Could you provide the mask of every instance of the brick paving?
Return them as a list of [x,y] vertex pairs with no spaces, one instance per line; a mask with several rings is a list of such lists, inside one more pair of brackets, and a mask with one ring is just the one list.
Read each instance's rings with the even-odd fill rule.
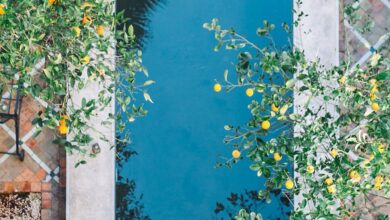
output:
[[[351,62],[356,65],[357,64],[364,66],[371,56],[377,51],[384,57],[389,57],[390,53],[389,49],[390,43],[390,0],[359,0],[360,9],[356,12],[364,19],[371,19],[375,24],[371,31],[367,32],[358,31],[362,24],[363,23],[348,24],[342,19],[340,21],[341,25],[340,36],[340,58],[345,59],[348,55],[352,56]],[[367,213],[362,218],[367,220],[372,219],[377,219],[379,213],[383,214],[390,215],[390,204],[385,204],[389,202],[389,199],[384,199],[383,195],[376,196],[376,192],[371,192],[373,193],[367,196],[370,202],[365,202],[366,200],[362,198],[356,203],[365,204],[371,208],[376,207],[377,209],[375,212]],[[353,2],[353,0],[341,0],[341,6]],[[341,14],[341,18],[345,17]]]
[[[39,193],[41,197],[41,220],[65,219],[65,153],[63,149],[52,143],[56,133],[45,128],[40,135],[35,138],[31,137],[34,130],[35,129],[31,122],[42,107],[37,101],[29,97],[25,97],[23,101],[20,123],[20,135],[24,142],[22,147],[25,151],[25,160],[22,162],[15,156],[4,155],[0,154],[0,196],[3,194],[28,192]],[[7,130],[14,132],[14,126],[12,120],[0,126],[0,151],[9,151],[15,144],[13,136]]]

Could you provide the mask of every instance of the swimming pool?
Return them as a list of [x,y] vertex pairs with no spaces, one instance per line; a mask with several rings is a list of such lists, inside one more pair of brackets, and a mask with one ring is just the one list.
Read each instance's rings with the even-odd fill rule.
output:
[[[148,69],[152,79],[158,82],[149,89],[155,104],[146,106],[149,111],[148,116],[128,125],[127,129],[131,129],[133,142],[130,147],[137,152],[137,156],[133,157],[118,170],[120,175],[133,181],[134,185],[131,191],[136,197],[133,201],[138,201],[141,208],[133,209],[142,212],[141,219],[171,220],[182,219],[190,220],[229,219],[229,213],[234,213],[239,210],[240,197],[248,199],[247,203],[253,204],[253,209],[262,213],[266,219],[287,218],[281,214],[280,206],[276,204],[270,205],[256,200],[256,191],[262,188],[264,180],[248,169],[249,163],[244,160],[231,169],[226,168],[214,169],[215,163],[222,157],[230,157],[231,149],[221,142],[226,134],[223,128],[225,124],[242,124],[250,117],[250,113],[245,110],[251,99],[243,95],[245,91],[235,90],[228,94],[215,94],[212,89],[215,79],[222,80],[224,70],[235,62],[236,53],[224,51],[213,53],[215,42],[212,34],[202,28],[202,24],[216,17],[224,27],[234,27],[239,33],[244,33],[255,42],[262,43],[256,35],[256,29],[266,19],[275,24],[292,23],[292,0],[269,1],[249,0],[168,0],[162,1],[152,0],[147,7],[136,0],[129,1],[121,0],[118,10],[126,8],[133,13],[143,13],[147,18],[139,22],[138,36],[142,37],[142,47],[144,55],[144,64]],[[278,45],[287,44],[287,35],[281,30],[277,30],[274,36]],[[135,208],[133,203],[130,208]]]

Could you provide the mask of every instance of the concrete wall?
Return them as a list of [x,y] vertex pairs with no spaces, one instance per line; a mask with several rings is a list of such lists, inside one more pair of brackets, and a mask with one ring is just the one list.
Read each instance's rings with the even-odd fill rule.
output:
[[[302,21],[298,27],[294,28],[294,46],[305,51],[306,58],[310,60],[315,60],[320,59],[320,63],[326,67],[330,67],[339,64],[339,0],[303,0],[303,4],[299,7],[295,3],[294,8],[297,11],[302,11],[309,16],[303,18]],[[304,113],[301,107],[304,104],[308,97],[303,94],[299,95],[294,93],[294,112],[300,114]],[[298,203],[302,201],[302,197],[299,195],[294,198],[295,207],[297,207]],[[297,125],[294,129],[297,136],[302,131]],[[337,116],[334,110],[330,108],[326,110],[331,113],[335,118]],[[312,103],[321,102],[321,97],[313,100]],[[293,20],[297,20],[297,15],[295,15]],[[299,177],[298,172],[294,175]],[[293,0],[297,4],[298,0]],[[317,108],[314,104],[312,107]]]
[[[102,121],[105,121],[110,113],[115,114],[115,104],[113,99],[111,105],[90,119],[89,125],[95,129],[90,129],[89,133],[94,139],[91,144],[99,144],[101,151],[96,158],[85,158],[88,163],[75,168],[75,164],[81,159],[81,155],[77,154],[67,156],[66,210],[67,220],[115,220],[115,157],[115,150],[110,148],[115,142],[115,124],[107,125],[102,126]],[[87,87],[81,91],[75,90],[71,91],[71,102],[77,106],[81,105],[81,100],[85,97],[88,101],[92,98],[97,99],[98,92],[103,85],[96,82],[90,81]],[[114,69],[115,66],[114,57],[115,52],[113,48],[105,55],[104,62],[109,68]],[[103,135],[111,142],[108,143],[99,139]],[[92,51],[89,55],[93,58],[95,53],[100,53],[97,51]],[[113,0],[102,0],[108,2]],[[91,150],[92,145],[87,149]],[[88,81],[87,76],[85,80]]]

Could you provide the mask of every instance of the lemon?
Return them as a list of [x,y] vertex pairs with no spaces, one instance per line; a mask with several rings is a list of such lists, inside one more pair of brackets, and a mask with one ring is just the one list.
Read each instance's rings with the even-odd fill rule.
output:
[[347,78],[345,77],[347,76],[342,76],[339,80],[339,81],[341,84],[345,84]]
[[274,153],[274,155],[273,156],[276,161],[280,161],[282,158],[282,156],[278,153]]
[[104,31],[105,33],[104,28],[104,26],[103,25],[99,25],[96,29],[97,34],[101,37],[105,36],[104,35]]
[[356,171],[351,171],[349,175],[350,179],[354,182],[358,182],[362,179],[361,178],[360,174]]
[[87,55],[85,57],[81,59],[81,63],[85,65],[89,63],[90,61],[90,57],[91,56]]
[[378,149],[378,150],[382,155],[385,151],[385,146],[383,144],[379,144]]
[[377,190],[381,190],[382,186],[383,185],[379,183],[375,183],[374,185],[374,189]]
[[379,175],[375,177],[375,183],[381,183],[379,184],[383,183],[384,179],[381,175]]
[[234,150],[232,153],[233,158],[238,159],[236,158],[240,158],[241,154],[242,153],[238,150]]
[[264,121],[261,123],[261,127],[265,130],[268,130],[270,127],[270,122],[268,121]]
[[51,6],[56,3],[56,0],[48,0],[48,5]]
[[378,103],[375,102],[371,104],[371,108],[375,111],[378,111],[380,108],[378,104]]
[[0,3],[0,15],[5,15],[6,13],[4,9],[5,7],[5,5]]
[[335,158],[338,154],[338,153],[337,149],[332,149],[332,151],[330,153],[331,156]]
[[218,93],[219,92],[222,90],[222,86],[218,83],[214,84],[214,88],[213,86],[214,91]]
[[377,80],[375,79],[371,79],[369,82],[370,85],[374,87],[377,86]]
[[274,104],[272,104],[271,107],[272,111],[277,112],[279,111],[279,108]]
[[294,186],[294,182],[290,179],[288,179],[285,183],[285,187],[288,189],[292,189]]
[[308,165],[306,169],[306,171],[310,174],[314,173],[315,169],[314,166],[310,165]]
[[327,178],[326,177],[325,182],[328,186],[333,184],[333,179],[331,178]]
[[94,5],[89,2],[83,2],[80,7],[82,8],[89,7],[94,7],[92,6]]
[[327,191],[332,194],[335,194],[337,190],[336,191],[336,187],[333,183],[331,186],[330,184],[327,188]]
[[252,88],[248,88],[247,90],[246,88],[246,94],[248,97],[252,97],[254,93],[254,90]]
[[92,18],[89,16],[84,16],[82,19],[82,24],[85,25],[92,22]]
[[58,126],[58,132],[62,135],[66,135],[68,131],[68,127],[65,125],[62,125]]
[[81,29],[78,27],[74,27],[73,29],[77,37],[79,37],[81,33]]

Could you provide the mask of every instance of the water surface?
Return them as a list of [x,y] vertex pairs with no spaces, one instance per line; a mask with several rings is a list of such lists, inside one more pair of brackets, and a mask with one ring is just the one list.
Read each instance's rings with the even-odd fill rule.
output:
[[[162,2],[155,1],[141,10],[143,14],[134,17],[145,16],[137,31],[142,37],[144,60],[152,79],[158,82],[148,90],[156,104],[146,106],[149,111],[148,116],[137,121],[127,127],[132,130],[133,140],[132,148],[139,154],[127,163],[120,171],[121,175],[134,180],[137,185],[136,193],[143,194],[142,202],[145,207],[144,212],[154,220],[201,220],[227,218],[227,209],[235,213],[238,208],[231,205],[227,198],[234,199],[248,190],[248,197],[252,196],[250,190],[260,190],[265,179],[257,177],[255,173],[248,168],[250,162],[242,161],[231,169],[225,168],[215,169],[213,165],[223,157],[230,157],[232,148],[224,145],[222,141],[226,133],[222,127],[226,124],[243,124],[250,116],[247,107],[251,99],[245,96],[245,91],[241,89],[232,92],[215,94],[212,90],[214,79],[223,80],[223,73],[226,68],[232,69],[232,65],[235,61],[236,51],[213,52],[215,41],[212,34],[202,28],[202,24],[216,17],[224,27],[232,27],[255,42],[262,43],[255,34],[256,29],[265,18],[278,25],[283,22],[292,23],[291,0],[266,1],[262,0],[166,0]],[[276,219],[281,211],[278,204],[253,206],[267,218]],[[287,44],[287,36],[281,31],[275,31],[277,45]],[[133,7],[132,11],[136,11],[135,0],[127,2],[122,0],[119,8]],[[257,94],[253,97],[259,100],[261,96]],[[219,210],[221,204],[225,210]],[[216,213],[216,208],[221,212]]]

